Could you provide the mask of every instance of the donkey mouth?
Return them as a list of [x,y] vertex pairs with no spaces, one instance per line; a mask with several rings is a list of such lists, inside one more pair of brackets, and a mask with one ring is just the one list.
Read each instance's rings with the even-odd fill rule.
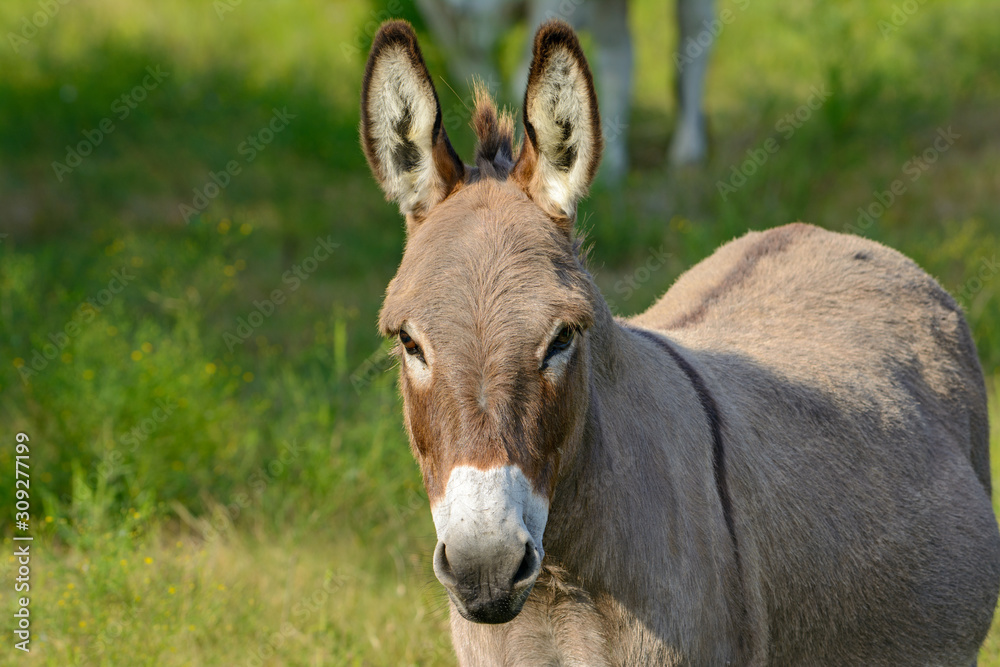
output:
[[450,598],[461,616],[468,621],[483,624],[501,624],[509,622],[518,616],[533,587],[533,581],[522,589],[493,597],[477,596],[464,599],[457,593],[447,589]]
[[[530,541],[523,545],[519,555],[515,557],[469,563],[457,558],[454,564],[449,559],[448,550],[444,543],[439,543],[435,550],[434,559],[435,572],[461,616],[467,620],[478,623],[497,624],[509,622],[519,614],[540,572],[541,555]],[[516,569],[510,567],[512,559]]]

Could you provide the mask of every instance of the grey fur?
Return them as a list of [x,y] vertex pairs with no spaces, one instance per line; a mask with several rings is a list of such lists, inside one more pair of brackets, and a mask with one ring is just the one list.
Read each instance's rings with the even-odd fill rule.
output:
[[[717,665],[969,665],[990,625],[1000,579],[1000,537],[990,503],[986,398],[980,368],[966,323],[953,299],[914,263],[893,250],[867,240],[800,224],[743,236],[692,269],[649,311],[626,322],[613,322],[605,310],[589,332],[591,407],[576,459],[557,484],[545,538],[548,563],[559,563],[560,579],[540,580],[520,617],[505,626],[478,626],[454,617],[451,627],[462,664]],[[622,325],[646,328],[663,336],[701,375],[719,406],[742,570],[738,568],[712,481],[711,438],[698,399],[681,369],[660,348]],[[545,663],[554,646],[588,647],[585,658],[575,660],[567,649]],[[571,603],[553,591],[568,586],[577,594]]]

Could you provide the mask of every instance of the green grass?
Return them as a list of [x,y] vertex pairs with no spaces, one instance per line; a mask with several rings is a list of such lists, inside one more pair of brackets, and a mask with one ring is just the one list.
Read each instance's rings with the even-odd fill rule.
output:
[[[364,1],[240,3],[220,18],[212,3],[172,0],[147,6],[110,0],[65,5],[15,54],[7,37],[0,48],[0,374],[0,438],[25,430],[31,438],[33,660],[51,664],[451,664],[446,605],[427,563],[435,540],[422,486],[403,433],[394,383],[374,327],[381,296],[402,254],[403,222],[374,185],[357,144],[357,94],[369,37],[365,25],[385,7]],[[897,179],[907,187],[883,215],[860,231],[911,255],[964,303],[992,389],[992,423],[1000,421],[1000,275],[988,270],[1000,250],[1000,136],[995,123],[1000,91],[1000,9],[982,2],[929,0],[897,30],[883,36],[878,22],[892,18],[895,2],[720,3],[736,15],[719,39],[707,90],[713,154],[706,169],[671,172],[663,166],[675,111],[671,93],[672,7],[644,0],[631,4],[638,68],[628,140],[635,168],[621,190],[596,190],[581,208],[581,225],[593,243],[592,269],[617,313],[642,311],[684,270],[742,232],[802,220],[843,231]],[[52,166],[108,117],[115,127],[78,166],[58,179]],[[242,170],[189,224],[180,211],[233,159]],[[719,184],[770,138],[781,147],[736,190],[721,198]],[[275,108],[296,116],[250,162],[239,146],[269,122]],[[913,181],[906,165],[948,127],[961,136]],[[832,94],[790,137],[777,124],[824,85]],[[124,116],[114,104],[158,65],[169,74]],[[15,31],[39,6],[30,0],[0,3],[0,35]],[[438,51],[424,38],[430,69],[463,96],[468,87],[447,77]],[[1000,665],[1000,627],[993,628],[979,665]],[[438,91],[451,117],[468,118],[464,103],[441,82]],[[453,125],[448,131],[465,157],[472,145],[469,128]],[[15,606],[11,564],[0,597],[4,610]],[[13,447],[0,448],[0,470],[13,470]],[[1000,440],[993,429],[994,477],[1000,482]],[[13,497],[12,474],[0,475],[0,497]],[[637,270],[660,252],[670,254],[657,270]],[[116,271],[128,282],[116,295],[108,291]],[[504,54],[515,58],[520,30],[511,36]],[[338,246],[308,271],[318,248]],[[402,14],[423,28],[408,2]]]

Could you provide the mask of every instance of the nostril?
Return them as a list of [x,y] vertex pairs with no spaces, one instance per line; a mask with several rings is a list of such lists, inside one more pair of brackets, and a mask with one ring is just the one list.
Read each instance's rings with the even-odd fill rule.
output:
[[538,570],[538,565],[536,552],[530,541],[525,544],[525,550],[523,558],[514,576],[512,584],[515,588],[534,578]]
[[447,556],[446,550],[446,546],[443,542],[439,542],[435,550],[433,561],[433,568],[437,577],[443,584],[453,586],[457,584],[457,580]]

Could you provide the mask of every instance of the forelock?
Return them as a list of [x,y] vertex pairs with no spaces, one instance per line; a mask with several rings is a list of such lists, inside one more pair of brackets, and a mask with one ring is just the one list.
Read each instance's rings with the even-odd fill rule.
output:
[[494,101],[485,86],[480,82],[475,85],[475,107],[472,124],[477,137],[477,144],[475,154],[475,163],[479,170],[481,176],[505,180],[514,166],[514,156],[516,152],[514,142],[514,116],[507,110],[498,112]]

